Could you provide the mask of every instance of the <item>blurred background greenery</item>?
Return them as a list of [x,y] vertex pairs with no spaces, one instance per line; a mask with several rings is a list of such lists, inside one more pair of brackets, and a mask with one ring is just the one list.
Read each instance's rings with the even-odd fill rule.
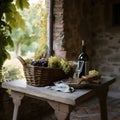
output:
[[[13,29],[12,30],[12,34],[11,32],[10,36],[13,42],[14,46],[7,46],[6,48],[9,53],[10,53],[11,59],[5,61],[2,67],[2,77],[1,82],[6,81],[14,80],[19,79],[24,77],[24,75],[21,63],[16,58],[17,56],[21,56],[24,58],[28,58],[33,57],[36,59],[40,57],[42,57],[46,55],[48,49],[47,42],[47,11],[46,7],[45,2],[44,0],[29,0],[29,8],[25,8],[24,10],[18,9],[18,10],[24,21],[24,22],[20,19],[18,21],[19,25],[21,22],[21,27],[20,27]],[[24,25],[26,26],[23,26],[23,23],[26,23]]]

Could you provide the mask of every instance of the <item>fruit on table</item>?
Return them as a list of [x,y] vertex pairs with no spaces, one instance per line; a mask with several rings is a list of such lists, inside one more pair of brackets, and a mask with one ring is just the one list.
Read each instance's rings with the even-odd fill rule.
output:
[[65,61],[63,58],[61,61],[61,67],[64,72],[67,73],[71,70],[71,67],[68,61]]
[[[83,79],[87,81],[92,82],[99,83],[99,81],[101,77],[100,73],[96,70],[90,70],[88,75],[84,76],[82,76]],[[97,80],[97,81],[96,82],[96,80]]]
[[71,70],[71,66],[68,61],[67,61],[56,56],[52,56],[48,58],[42,58],[37,60],[33,60],[28,58],[25,60],[26,63],[34,66],[45,67],[55,68],[62,69],[65,73],[66,74]]
[[69,79],[68,83],[71,84],[73,83],[73,80],[75,84],[87,83],[85,82],[89,83],[100,84],[100,77],[101,77],[100,73],[96,70],[90,70],[88,75],[84,76],[80,77],[82,78]]
[[52,56],[48,58],[48,66],[52,68],[60,68],[61,64],[60,66],[61,63],[59,62],[61,61],[59,57],[55,56]]
[[90,70],[89,73],[89,75],[100,75],[100,73],[96,70]]
[[63,59],[60,59],[60,58],[56,56],[51,56],[53,57],[48,58],[48,66],[52,68],[58,68],[63,70],[66,74],[71,70],[71,66],[70,66],[69,62]]
[[48,60],[46,59],[41,59],[37,60],[33,60],[28,63],[34,66],[47,67],[48,67]]
[[31,58],[27,58],[26,60],[25,58],[25,62],[28,64],[33,60]]

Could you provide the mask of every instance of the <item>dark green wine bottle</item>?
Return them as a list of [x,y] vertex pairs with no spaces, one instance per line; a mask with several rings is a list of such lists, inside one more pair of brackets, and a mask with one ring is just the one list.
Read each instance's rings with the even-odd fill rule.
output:
[[88,74],[89,68],[89,63],[88,65],[89,58],[86,51],[86,48],[84,40],[82,40],[82,50],[78,58],[78,66],[79,74],[79,78],[82,76],[84,76]]

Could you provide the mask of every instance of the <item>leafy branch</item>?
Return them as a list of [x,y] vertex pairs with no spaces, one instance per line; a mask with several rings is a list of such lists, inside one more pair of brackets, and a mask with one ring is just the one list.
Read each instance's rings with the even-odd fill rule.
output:
[[9,44],[12,48],[13,46],[13,42],[10,35],[11,35],[12,30],[17,28],[21,28],[21,29],[25,30],[25,24],[24,20],[20,14],[19,15],[19,11],[18,9],[24,10],[22,9],[27,8],[29,8],[29,5],[28,0],[16,0],[15,2],[12,0],[0,0],[0,82],[2,77],[2,71],[1,73],[3,64],[4,63],[6,59],[10,59],[10,55],[6,49],[6,48]]

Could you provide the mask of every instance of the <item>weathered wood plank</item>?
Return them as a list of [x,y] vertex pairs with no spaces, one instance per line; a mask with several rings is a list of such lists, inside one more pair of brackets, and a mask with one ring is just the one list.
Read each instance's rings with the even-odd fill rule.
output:
[[[56,91],[48,89],[45,87],[37,87],[31,86],[26,84],[26,79],[22,79],[13,81],[9,82],[6,82],[2,84],[2,87],[7,89],[11,89],[15,91],[18,91],[22,93],[30,95],[44,99],[47,99],[57,101],[63,103],[69,104],[71,105],[75,105],[78,101],[79,103],[80,98],[81,100],[83,99],[84,101],[84,96],[86,99],[87,95],[89,98],[88,94],[89,96],[91,92],[92,94],[93,89],[78,89],[74,91],[76,92],[70,93],[56,92]],[[97,86],[98,87],[104,84],[112,84],[110,83],[114,81],[114,78],[112,77],[103,77],[102,79],[101,77],[102,84]]]

